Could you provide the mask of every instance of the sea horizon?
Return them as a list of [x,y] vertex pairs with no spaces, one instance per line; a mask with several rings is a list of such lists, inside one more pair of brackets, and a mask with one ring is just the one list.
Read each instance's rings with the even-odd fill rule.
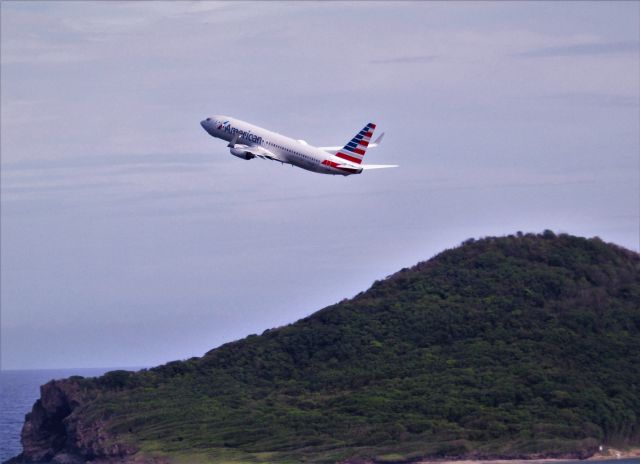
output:
[[0,368],[0,373],[5,372],[12,372],[17,371],[21,372],[28,371],[55,371],[78,370],[104,370],[105,373],[111,370],[138,370],[148,368],[150,367],[146,366],[141,367],[139,366],[95,366],[93,367],[54,367],[32,368]]

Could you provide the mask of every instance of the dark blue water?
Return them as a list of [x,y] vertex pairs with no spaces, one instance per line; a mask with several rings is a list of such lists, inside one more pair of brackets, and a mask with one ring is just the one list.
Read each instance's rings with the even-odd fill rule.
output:
[[585,464],[589,463],[596,464],[636,464],[640,463],[640,458],[623,458],[619,459],[603,460],[581,461],[569,461],[566,463],[578,463]]
[[51,380],[64,378],[74,375],[78,375],[86,377],[98,376],[114,368],[92,368],[88,369],[25,370],[14,370],[0,371],[0,463],[20,453],[22,449],[20,442],[20,434],[25,414],[31,411],[33,404],[40,396],[39,386]]

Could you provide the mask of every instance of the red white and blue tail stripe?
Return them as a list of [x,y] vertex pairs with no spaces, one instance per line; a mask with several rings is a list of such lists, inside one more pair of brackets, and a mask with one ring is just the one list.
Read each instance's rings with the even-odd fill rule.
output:
[[348,143],[341,149],[337,152],[335,156],[356,164],[361,164],[362,160],[369,145],[371,138],[376,127],[374,123],[369,123]]

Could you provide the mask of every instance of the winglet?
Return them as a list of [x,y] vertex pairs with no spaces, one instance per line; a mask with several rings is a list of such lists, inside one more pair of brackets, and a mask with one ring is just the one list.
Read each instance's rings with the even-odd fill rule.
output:
[[385,134],[385,132],[382,132],[370,146],[378,146],[381,142]]

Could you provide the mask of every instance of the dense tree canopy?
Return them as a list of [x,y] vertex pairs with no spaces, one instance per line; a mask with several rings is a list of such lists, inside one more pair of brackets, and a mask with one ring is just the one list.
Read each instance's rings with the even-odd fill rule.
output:
[[147,452],[187,460],[197,456],[215,461],[332,462],[357,457],[386,461],[410,460],[425,456],[501,456],[590,454],[600,443],[621,444],[640,443],[640,258],[636,253],[596,240],[544,232],[541,236],[531,234],[466,241],[460,246],[375,283],[368,291],[324,309],[293,324],[221,346],[200,357],[134,373],[117,370],[97,379],[79,380],[92,401],[73,413],[84,421],[103,420],[117,436]]

